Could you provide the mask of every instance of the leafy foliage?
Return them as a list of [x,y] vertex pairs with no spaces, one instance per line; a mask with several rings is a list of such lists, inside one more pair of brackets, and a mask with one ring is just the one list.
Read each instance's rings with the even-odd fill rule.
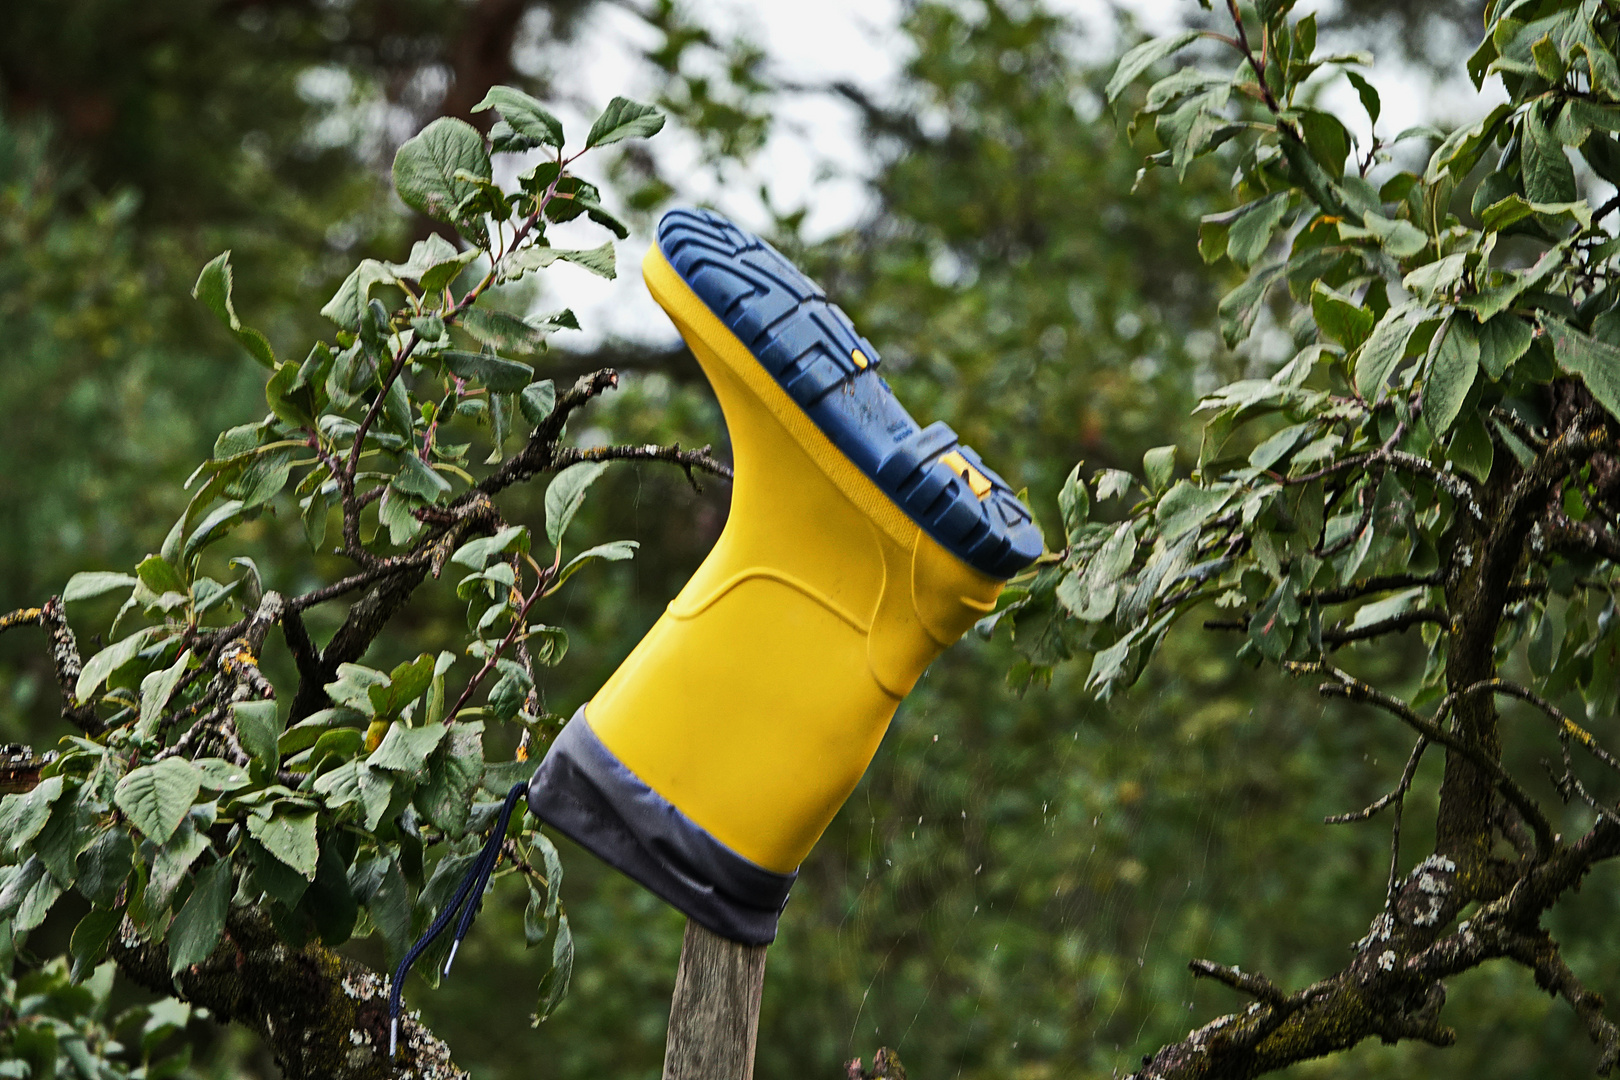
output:
[[[1398,168],[1395,148],[1423,133],[1380,134],[1378,93],[1352,69],[1370,57],[1318,53],[1315,15],[1291,18],[1292,3],[1258,5],[1251,24],[1231,5],[1234,35],[1186,34],[1142,45],[1125,57],[1107,91],[1115,103],[1152,65],[1202,40],[1217,39],[1241,57],[1230,76],[1196,63],[1155,81],[1135,103],[1134,125],[1151,124],[1162,146],[1147,165],[1184,174],[1199,158],[1218,154],[1232,165],[1236,208],[1204,217],[1198,248],[1208,263],[1231,260],[1246,276],[1219,304],[1224,339],[1236,349],[1284,327],[1296,352],[1271,375],[1228,383],[1202,399],[1203,442],[1187,476],[1177,479],[1173,446],[1148,451],[1137,476],[1071,474],[1062,501],[1067,546],[1004,609],[1037,664],[1080,650],[1093,653],[1087,685],[1104,698],[1135,681],[1174,624],[1195,612],[1220,613],[1204,625],[1241,634],[1238,657],[1326,678],[1320,692],[1384,709],[1418,736],[1409,765],[1393,793],[1350,821],[1402,804],[1426,748],[1439,743],[1447,757],[1433,855],[1402,881],[1398,826],[1385,911],[1356,951],[1389,948],[1377,970],[1401,969],[1408,995],[1440,972],[1427,950],[1467,903],[1502,904],[1533,924],[1565,886],[1505,899],[1561,859],[1577,876],[1613,853],[1615,812],[1586,791],[1569,754],[1577,746],[1612,770],[1616,759],[1555,703],[1576,698],[1590,721],[1608,722],[1617,704],[1614,574],[1620,553],[1614,328],[1619,243],[1600,223],[1619,206],[1583,195],[1571,157],[1589,178],[1613,182],[1620,115],[1619,25],[1601,6],[1548,0],[1492,4],[1485,39],[1468,63],[1474,83],[1500,74],[1510,100],[1440,140],[1421,169]],[[1371,985],[1365,958],[1297,1002],[1202,961],[1199,970],[1270,1003],[1212,1057],[1202,1041],[1230,1017],[1145,1061],[1142,1076],[1199,1075],[1212,1067],[1265,1071],[1390,1029],[1446,1045],[1456,1037],[1427,1010],[1381,1005],[1358,1027],[1312,1028],[1338,979]],[[1569,847],[1518,778],[1504,770],[1496,694],[1517,698],[1544,712],[1565,752],[1558,794],[1590,804],[1589,833]],[[1420,688],[1409,702],[1338,668],[1340,650],[1416,628],[1428,657]],[[1620,1035],[1552,950],[1530,958],[1505,928],[1479,956],[1512,955],[1570,1001],[1600,1048],[1600,1072],[1620,1056]],[[1363,147],[1340,119],[1315,107],[1306,81],[1341,68],[1357,92],[1373,135]],[[1457,193],[1494,148],[1500,153],[1463,208]],[[1455,932],[1481,941],[1495,909],[1487,906]],[[1405,908],[1421,873],[1430,875],[1431,907]],[[1492,852],[1497,842],[1517,852],[1512,862]]]
[[[62,594],[74,606],[120,601],[102,646],[81,659],[60,598],[7,620],[48,628],[70,716],[81,729],[48,757],[32,790],[0,798],[0,917],[11,953],[75,890],[90,906],[74,932],[73,983],[112,957],[163,946],[173,975],[207,961],[239,914],[264,914],[290,947],[377,935],[396,959],[445,902],[504,793],[557,728],[535,694],[535,667],[561,661],[567,637],[528,617],[584,565],[632,557],[635,543],[605,544],[563,560],[564,535],[606,462],[558,445],[568,413],[615,383],[612,371],[597,372],[562,396],[534,365],[552,332],[578,326],[570,312],[532,319],[490,306],[494,283],[563,260],[611,274],[612,243],[588,255],[550,247],[548,228],[582,215],[622,235],[595,188],[568,171],[580,154],[561,150],[524,173],[510,192],[492,182],[489,152],[504,148],[460,121],[438,120],[400,147],[393,172],[404,202],[454,225],[462,243],[430,235],[400,264],[363,260],[322,311],[337,327],[301,360],[277,357],[266,338],[238,318],[228,252],[204,267],[194,292],[250,357],[267,368],[264,419],[225,430],[187,483],[192,499],[161,545],[128,574],[93,571],[71,579]],[[468,605],[466,653],[424,654],[384,672],[354,662],[417,583],[451,565],[469,568],[455,592]],[[265,514],[299,516],[311,548],[323,549],[333,516],[351,574],[288,599],[267,589],[252,559],[225,554],[229,545]],[[531,945],[550,940],[554,967],[544,976],[538,1018],[550,1013],[567,989],[573,954],[556,851],[533,824],[514,824],[504,874],[526,874],[538,905]],[[546,562],[535,559],[527,526],[505,524],[491,498],[516,481],[549,471]],[[616,98],[597,126],[599,144],[654,132],[662,119],[650,108]],[[303,610],[366,589],[327,648],[315,648],[301,622]],[[278,623],[298,671],[297,693],[279,693],[260,666],[268,631]],[[514,132],[543,127],[548,113],[525,93],[503,86],[490,96]],[[486,764],[483,737],[489,723],[515,726],[522,737],[517,763]],[[674,453],[683,466],[719,469],[703,455]],[[520,415],[530,433],[513,452]]]

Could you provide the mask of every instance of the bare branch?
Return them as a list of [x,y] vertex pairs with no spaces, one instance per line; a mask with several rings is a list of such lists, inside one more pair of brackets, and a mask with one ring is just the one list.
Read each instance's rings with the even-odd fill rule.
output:
[[1301,602],[1316,602],[1322,604],[1338,604],[1365,597],[1374,593],[1426,586],[1437,586],[1443,583],[1443,576],[1439,571],[1426,574],[1413,574],[1409,573],[1380,575],[1354,581],[1343,587],[1308,591],[1300,595]]
[[1527,688],[1509,681],[1498,678],[1476,683],[1460,692],[1465,695],[1484,690],[1517,698],[1531,704],[1556,723],[1561,738],[1573,739],[1581,745],[1599,761],[1611,769],[1620,771],[1620,761],[1602,747],[1594,736],[1579,725],[1546,699]]
[[1211,979],[1273,1005],[1283,1005],[1287,1000],[1287,995],[1264,975],[1245,972],[1235,966],[1224,966],[1205,959],[1192,959],[1188,966],[1195,976]]
[[1377,689],[1324,662],[1292,663],[1284,664],[1287,670],[1296,673],[1319,672],[1330,676],[1334,681],[1321,684],[1317,689],[1322,695],[1372,704],[1397,717],[1431,742],[1440,744],[1461,754],[1491,777],[1495,785],[1519,810],[1536,835],[1538,852],[1545,859],[1554,844],[1553,830],[1543,812],[1499,763],[1476,747],[1445,731],[1435,722],[1423,717],[1403,701]]
[[1334,649],[1359,641],[1367,640],[1391,633],[1401,632],[1423,623],[1430,623],[1449,629],[1451,621],[1447,612],[1439,608],[1424,608],[1403,613],[1357,627],[1336,627],[1322,631],[1323,644]]
[[552,412],[534,429],[525,447],[479,484],[475,490],[486,495],[492,495],[515,483],[525,480],[552,467],[557,443],[571,413],[593,398],[618,386],[618,373],[612,369],[602,369],[580,378],[575,385],[558,396]]
[[1599,1075],[1608,1076],[1620,1058],[1620,1029],[1602,1013],[1605,1003],[1603,996],[1587,989],[1564,961],[1557,943],[1544,932],[1536,936],[1515,935],[1509,939],[1508,955],[1533,971],[1538,987],[1564,999],[1586,1026],[1591,1040],[1599,1049],[1599,1060],[1595,1070]]
[[1396,787],[1362,810],[1334,815],[1329,815],[1324,818],[1324,824],[1340,824],[1367,821],[1392,803],[1402,800],[1412,784],[1417,767],[1429,743],[1427,739],[1420,736],[1413,749]]
[[711,457],[709,445],[697,450],[682,450],[678,443],[670,446],[651,444],[640,446],[611,446],[586,449],[565,449],[555,452],[553,467],[559,469],[581,461],[663,461],[678,465],[683,469],[689,482],[695,490],[702,491],[693,474],[695,469],[729,480],[734,479],[731,467]]

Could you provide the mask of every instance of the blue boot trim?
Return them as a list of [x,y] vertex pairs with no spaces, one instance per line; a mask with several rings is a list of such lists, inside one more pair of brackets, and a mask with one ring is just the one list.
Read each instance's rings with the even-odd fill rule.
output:
[[775,939],[778,918],[798,873],[784,875],[762,868],[722,844],[634,775],[593,733],[582,706],[560,733],[528,784],[529,809],[540,819],[641,884],[698,923],[722,937],[747,945],[766,945]]
[[823,291],[766,242],[710,211],[672,210],[663,216],[657,230],[660,249],[673,268],[840,450],[936,541],[978,570],[993,577],[1008,578],[1040,556],[1044,543],[1027,510],[1007,485],[942,422],[920,429],[878,373],[880,358],[872,344],[858,334],[843,310],[828,302]]

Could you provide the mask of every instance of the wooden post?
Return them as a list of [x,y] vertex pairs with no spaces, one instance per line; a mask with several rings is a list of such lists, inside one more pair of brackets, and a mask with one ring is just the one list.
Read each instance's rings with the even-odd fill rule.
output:
[[673,995],[662,1080],[752,1080],[767,947],[741,945],[721,937],[688,920]]

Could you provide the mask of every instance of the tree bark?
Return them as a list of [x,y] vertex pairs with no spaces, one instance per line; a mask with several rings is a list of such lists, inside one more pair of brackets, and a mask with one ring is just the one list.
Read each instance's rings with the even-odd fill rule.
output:
[[729,941],[688,920],[671,1007],[663,1080],[752,1080],[767,946],[748,946]]
[[175,994],[184,1000],[208,1008],[219,1021],[240,1023],[262,1037],[287,1080],[387,1080],[408,1075],[423,1080],[465,1080],[468,1074],[455,1065],[446,1044],[409,1014],[402,1017],[398,1058],[389,1061],[388,983],[384,977],[314,941],[297,948],[282,941],[262,911],[240,908],[232,911],[224,938],[209,958],[170,977],[168,951],[163,943],[138,942],[128,924],[109,942],[109,954],[134,982],[162,994]]

